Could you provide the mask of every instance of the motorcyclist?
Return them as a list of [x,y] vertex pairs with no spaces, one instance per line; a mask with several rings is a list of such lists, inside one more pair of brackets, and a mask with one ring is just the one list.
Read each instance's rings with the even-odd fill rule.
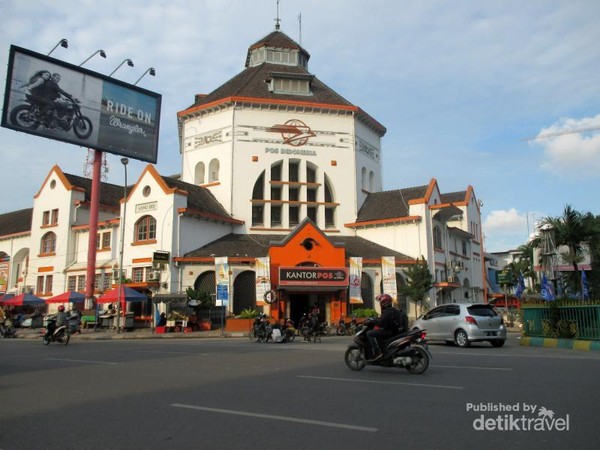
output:
[[383,340],[398,333],[398,325],[401,319],[401,312],[392,306],[392,297],[388,294],[382,293],[377,296],[376,299],[380,304],[381,308],[381,313],[380,317],[374,320],[374,325],[380,329],[374,329],[367,331],[366,336],[371,347],[373,356],[371,361],[375,361],[381,358],[383,355],[379,345],[379,340]]
[[59,83],[62,77],[57,73],[53,73],[50,79],[46,80],[40,88],[40,95],[42,103],[45,105],[42,110],[42,115],[49,121],[52,117],[52,112],[56,111],[58,117],[61,118],[66,113],[67,109],[61,102],[57,101],[63,96],[72,99],[71,95],[59,87]]
[[47,336],[49,337],[53,335],[56,329],[57,329],[61,326],[68,324],[68,320],[64,305],[60,305],[56,314],[53,319],[48,321],[47,332]]

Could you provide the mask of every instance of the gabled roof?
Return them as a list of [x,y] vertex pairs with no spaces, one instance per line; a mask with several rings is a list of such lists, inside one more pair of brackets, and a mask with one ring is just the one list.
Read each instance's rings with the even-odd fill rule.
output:
[[31,231],[33,208],[30,208],[2,214],[0,214],[0,236],[8,236],[17,234],[26,233]]
[[[202,258],[220,256],[257,258],[268,256],[270,244],[280,244],[289,236],[282,236],[267,234],[229,234],[186,254],[183,258]],[[336,236],[327,238],[334,244],[345,247],[346,257],[360,257],[372,259],[379,258],[383,256],[394,256],[397,261],[414,261],[414,258],[408,256],[359,237],[353,236]]]
[[442,204],[443,203],[457,203],[464,202],[466,201],[467,191],[457,191],[459,192],[445,193],[440,195]]
[[[39,196],[47,183],[52,173],[56,174],[63,184],[66,190],[76,190],[84,192],[84,202],[90,203],[91,199],[91,191],[92,179],[70,174],[63,172],[57,164],[50,171],[41,186],[35,197]],[[123,186],[116,185],[104,182],[100,182],[100,196],[99,201],[100,205],[106,206],[114,208],[119,208],[119,203],[123,196]]]
[[196,211],[200,211],[225,218],[232,219],[232,217],[215,197],[211,191],[203,187],[191,184],[172,177],[162,176],[163,181],[171,188],[187,192],[187,209],[192,209]]
[[411,201],[418,200],[425,198],[429,185],[413,187],[403,189],[370,193],[361,207],[357,216],[356,223],[378,220],[407,217],[409,214],[409,204]]
[[[100,182],[100,199],[99,201],[101,205],[110,206],[118,208],[121,199],[123,198],[124,190],[123,186],[116,185],[104,182]],[[64,176],[73,187],[83,188],[85,195],[85,202],[91,202],[91,190],[92,180],[90,179],[75,175],[64,173]]]
[[[221,204],[217,200],[211,192],[206,188],[181,181],[178,175],[174,176],[161,176],[153,165],[148,164],[139,178],[140,181],[147,173],[155,180],[165,195],[170,195],[176,193],[186,197],[187,201],[187,207],[178,209],[180,213],[201,216],[216,220],[221,220],[232,223],[244,223],[233,218]],[[141,189],[142,184],[138,181],[129,194],[130,196],[137,189]]]

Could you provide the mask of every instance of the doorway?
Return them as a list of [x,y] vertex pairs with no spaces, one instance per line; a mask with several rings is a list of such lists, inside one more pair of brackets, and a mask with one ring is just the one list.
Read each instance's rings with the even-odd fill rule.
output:
[[293,320],[295,325],[297,326],[303,314],[308,312],[310,307],[310,296],[307,294],[290,294],[289,298],[290,308],[290,318]]

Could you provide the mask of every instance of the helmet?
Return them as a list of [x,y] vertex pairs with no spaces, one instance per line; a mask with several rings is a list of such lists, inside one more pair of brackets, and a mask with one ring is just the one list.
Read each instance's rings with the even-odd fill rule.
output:
[[382,309],[388,307],[392,305],[392,297],[388,294],[382,293],[377,296],[376,299],[380,304]]
[[65,309],[64,305],[60,305],[58,308],[59,313],[60,312],[64,312],[65,310]]

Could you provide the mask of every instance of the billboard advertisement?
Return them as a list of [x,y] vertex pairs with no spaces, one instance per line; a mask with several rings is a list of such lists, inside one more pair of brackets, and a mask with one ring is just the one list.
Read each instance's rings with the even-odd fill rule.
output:
[[12,45],[10,51],[1,125],[10,129],[153,163],[157,163],[157,155],[161,100],[161,95],[77,66]]

